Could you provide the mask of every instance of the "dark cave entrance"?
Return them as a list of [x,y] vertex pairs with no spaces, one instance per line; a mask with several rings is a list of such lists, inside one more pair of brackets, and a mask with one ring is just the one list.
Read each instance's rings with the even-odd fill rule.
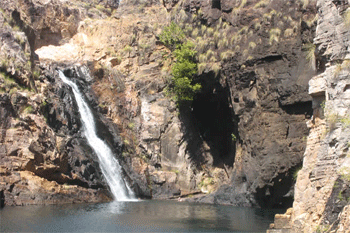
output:
[[233,165],[235,153],[235,142],[238,138],[237,119],[234,114],[230,102],[230,92],[228,86],[225,87],[219,83],[219,79],[215,77],[214,73],[210,73],[201,78],[202,91],[196,95],[192,104],[192,116],[201,137],[209,146],[214,160],[214,166],[226,165],[232,167]]
[[258,205],[263,208],[276,208],[287,209],[292,207],[294,199],[294,188],[298,171],[302,168],[302,162],[290,168],[287,172],[278,174],[278,176],[273,179],[270,185],[266,185],[261,188],[257,188],[255,195],[256,200]]

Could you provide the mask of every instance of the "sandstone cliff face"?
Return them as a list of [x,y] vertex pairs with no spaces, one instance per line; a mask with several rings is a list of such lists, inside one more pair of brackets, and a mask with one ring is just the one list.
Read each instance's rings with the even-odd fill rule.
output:
[[[314,230],[315,226],[319,228],[328,228],[337,232],[347,232],[350,226],[349,221],[349,164],[348,145],[349,137],[348,126],[349,108],[347,88],[349,84],[347,61],[348,53],[346,49],[349,42],[349,37],[346,14],[346,10],[350,4],[346,2],[318,1],[319,11],[319,19],[314,43],[316,44],[320,58],[327,62],[325,71],[312,79],[310,83],[309,91],[313,98],[313,105],[320,113],[324,107],[324,114],[314,115],[315,122],[310,122],[311,131],[310,140],[316,140],[305,153],[304,164],[297,181],[295,202],[293,206],[294,210],[294,225],[296,229],[306,232]],[[309,200],[317,200],[315,203]]]
[[[199,62],[205,66],[202,75],[204,90],[194,102],[193,109],[197,121],[206,122],[197,116],[201,114],[210,117],[210,112],[224,111],[217,106],[227,100],[231,119],[226,121],[222,114],[212,115],[212,119],[220,119],[220,124],[228,129],[215,132],[227,138],[233,133],[237,137],[237,141],[231,144],[226,151],[222,150],[216,156],[229,166],[233,166],[229,182],[214,193],[198,200],[200,201],[248,206],[253,205],[265,207],[277,207],[290,206],[293,199],[293,173],[301,164],[308,131],[305,124],[305,120],[311,117],[311,100],[307,92],[307,83],[314,73],[305,57],[304,45],[312,42],[315,25],[315,1],[304,6],[298,2],[283,4],[279,1],[273,1],[262,4],[252,1],[244,3],[232,1],[215,1],[207,2],[185,1],[184,6],[192,12],[201,9],[198,13],[198,20],[205,23],[211,27],[215,26],[214,39],[218,31],[217,46],[204,48],[214,50],[214,58]],[[212,146],[217,145],[224,147],[224,141],[219,142],[213,137],[203,135],[204,139]],[[196,39],[200,45],[201,40],[211,40],[205,33],[200,33]],[[221,67],[219,73],[215,74],[214,65],[218,60]],[[212,109],[207,102],[214,102]],[[215,124],[211,129],[218,128]]]
[[[122,126],[121,132],[129,149],[145,160],[140,164],[138,157],[133,159],[140,172],[144,173],[153,190],[153,196],[171,197],[182,193],[212,190],[225,183],[218,192],[203,198],[193,199],[198,201],[250,206],[255,205],[267,207],[290,206],[293,196],[293,173],[301,164],[306,142],[305,138],[308,133],[304,120],[311,117],[311,99],[307,92],[307,83],[314,73],[306,60],[303,45],[312,42],[315,23],[315,2],[304,6],[298,2],[283,6],[278,1],[255,7],[258,2],[252,1],[242,5],[237,2],[224,2],[218,5],[211,2],[183,1],[163,2],[170,14],[166,13],[158,1],[141,9],[130,8],[131,1],[123,1],[115,16],[122,26],[123,37],[112,38],[123,44],[127,43],[132,48],[129,53],[114,49],[118,56],[124,57],[121,62],[111,63],[108,58],[108,52],[100,57],[121,73],[109,74],[115,89],[122,90],[113,101],[109,89],[103,86],[104,80],[95,82],[95,87],[108,115]],[[195,97],[193,104],[188,108],[177,109],[165,94],[164,89],[169,74],[168,61],[164,54],[170,55],[168,50],[158,43],[159,30],[147,15],[156,9],[158,22],[173,20],[183,27],[187,36],[197,43],[200,70],[198,77],[203,87],[203,91]],[[139,16],[136,26],[126,12],[130,12]],[[174,190],[173,193],[163,194],[164,190]],[[236,141],[232,140],[234,134]]]
[[[349,223],[349,196],[350,192],[349,167],[350,160],[348,151],[349,143],[349,114],[348,87],[349,83],[348,68],[348,54],[347,47],[349,43],[349,37],[347,11],[350,4],[346,1],[338,1],[319,0],[317,4],[319,17],[314,42],[316,46],[316,58],[325,64],[325,69],[319,69],[319,74],[311,79],[309,83],[309,93],[313,99],[313,107],[314,111],[313,118],[308,123],[310,133],[307,139],[307,145],[303,161],[303,167],[298,173],[295,189],[295,200],[288,216],[276,216],[275,228],[289,228],[293,232],[349,232],[350,227]],[[281,219],[292,221],[286,224]]]
[[[208,196],[191,199],[195,201],[249,206],[276,207],[289,207],[293,198],[293,173],[301,164],[306,143],[305,136],[309,133],[304,122],[312,115],[311,99],[307,92],[307,83],[315,73],[314,69],[305,58],[305,44],[311,43],[314,36],[316,10],[314,1],[307,2],[289,1],[285,4],[280,1],[147,1],[123,0],[117,10],[110,7],[111,1],[98,5],[93,1],[21,1],[19,5],[9,1],[1,1],[1,7],[15,20],[7,27],[9,31],[17,24],[27,40],[26,47],[18,49],[19,53],[28,50],[26,61],[31,61],[29,74],[35,71],[34,62],[40,57],[42,76],[26,75],[33,88],[38,90],[28,101],[26,106],[32,105],[38,95],[34,116],[40,118],[41,130],[34,136],[39,143],[28,141],[28,146],[16,146],[18,152],[30,147],[38,155],[25,161],[31,161],[28,166],[21,167],[18,171],[30,171],[39,177],[58,182],[59,188],[65,183],[91,189],[101,188],[105,186],[95,159],[85,141],[80,136],[80,122],[75,110],[75,104],[66,88],[58,80],[53,67],[70,68],[65,71],[81,85],[91,106],[102,123],[108,127],[99,132],[109,140],[124,167],[124,174],[138,195],[145,197],[162,198],[182,197],[191,194],[212,192]],[[195,42],[198,53],[199,70],[196,79],[204,87],[190,106],[177,107],[166,88],[170,81],[170,65],[174,60],[169,49],[160,43],[159,34],[170,21],[174,21],[180,25],[189,39]],[[21,93],[7,86],[4,95],[4,122],[16,121],[18,110],[10,100]],[[72,68],[76,62],[87,67],[91,72],[91,81],[78,76],[78,68]],[[2,158],[6,160],[13,157],[10,149],[5,150]],[[8,76],[17,66],[2,66]],[[12,122],[2,126],[3,132],[11,132]],[[4,193],[11,193],[10,182],[5,180]],[[8,148],[12,139],[4,139],[2,146]],[[42,17],[29,17],[32,10]],[[13,38],[2,36],[9,39],[6,44],[12,43]],[[13,72],[13,77],[22,77]]]
[[[78,126],[80,125],[79,116],[75,110],[76,106],[69,94],[69,90],[60,83],[54,81],[55,72],[47,67],[38,67],[34,65],[33,49],[25,31],[27,26],[15,20],[16,10],[10,5],[6,5],[0,13],[1,31],[1,64],[0,68],[1,72],[0,82],[1,86],[1,136],[0,145],[1,179],[0,187],[1,193],[1,205],[16,205],[77,202],[88,202],[105,201],[110,199],[109,194],[103,190],[105,186],[95,158],[89,157],[91,151],[81,137]],[[0,4],[6,4],[3,0]]]

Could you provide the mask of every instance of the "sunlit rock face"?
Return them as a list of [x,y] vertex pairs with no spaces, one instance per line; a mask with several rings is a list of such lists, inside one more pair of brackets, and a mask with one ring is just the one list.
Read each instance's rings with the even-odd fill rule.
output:
[[[213,160],[220,160],[227,166],[233,166],[229,173],[230,180],[216,192],[196,200],[200,201],[247,206],[256,205],[263,207],[291,207],[293,200],[293,173],[301,166],[308,130],[305,123],[312,115],[312,99],[308,94],[308,82],[316,72],[306,59],[304,45],[313,42],[316,23],[315,17],[316,9],[316,1],[306,5],[294,2],[273,1],[269,2],[255,1],[185,1],[184,6],[185,12],[198,13],[194,22],[201,22],[201,27],[195,39],[198,44],[200,64],[204,66],[201,76],[203,92],[197,96],[192,107],[195,118],[199,125],[202,136],[212,149]],[[211,47],[210,43],[206,44],[212,27],[214,27],[213,37],[217,37],[217,46]],[[217,118],[226,130],[219,131],[220,123],[217,128],[214,120],[207,122],[205,116]],[[220,72],[215,72],[216,59],[220,64]],[[220,147],[215,154],[215,142],[220,142]],[[209,50],[213,54],[206,61],[202,54],[208,56]],[[220,136],[227,134],[222,139],[230,138],[231,142],[220,140]],[[228,98],[228,112],[224,106]],[[223,150],[225,143],[229,145],[227,150]],[[236,140],[232,143],[232,134]],[[218,137],[214,132],[220,132]],[[185,27],[190,28],[184,21]]]
[[349,176],[350,172],[349,168],[350,160],[348,151],[350,134],[348,124],[349,114],[349,95],[348,91],[349,79],[347,60],[348,54],[347,47],[350,38],[348,27],[347,10],[349,6],[347,2],[320,0],[316,2],[318,7],[318,20],[315,40],[315,57],[319,62],[318,73],[309,82],[309,93],[312,97],[313,117],[307,124],[310,132],[307,138],[307,145],[304,156],[302,169],[298,172],[293,207],[288,214],[281,216],[276,216],[275,225],[282,219],[290,219],[286,224],[277,224],[279,228],[287,228],[292,232],[313,232],[318,231],[347,232],[350,227],[349,217],[350,213],[349,208],[350,184]]
[[[125,177],[139,196],[150,198],[168,198],[192,196],[195,201],[246,206],[277,207],[290,207],[293,200],[294,172],[301,166],[308,130],[305,123],[312,115],[312,99],[308,94],[308,82],[315,73],[315,68],[324,65],[319,58],[317,65],[308,63],[305,46],[313,41],[316,23],[315,17],[316,9],[314,0],[305,5],[298,1],[189,1],[145,1],[123,0],[117,9],[117,1],[102,1],[99,5],[93,1],[21,1],[17,2],[1,1],[1,5],[25,33],[31,66],[41,63],[40,78],[33,78],[33,83],[38,92],[28,97],[20,91],[6,94],[5,105],[11,104],[5,114],[9,121],[15,120],[18,111],[32,105],[35,115],[48,130],[32,137],[38,140],[30,147],[38,156],[25,168],[44,179],[93,189],[105,187],[95,160],[83,138],[79,138],[81,125],[68,89],[56,81],[55,67],[68,68],[67,72],[77,79],[101,124],[101,132],[115,149],[124,168]],[[192,103],[181,107],[177,106],[167,87],[171,81],[171,64],[173,60],[170,50],[158,40],[163,27],[171,21],[175,21],[183,28],[188,38],[196,43],[199,71],[195,78],[202,84],[202,91],[196,95]],[[79,78],[73,65],[86,68],[91,74],[91,80]],[[204,197],[193,196],[198,194],[209,194]],[[10,122],[6,130],[12,131]],[[32,11],[39,17],[31,17]]]
[[347,62],[348,52],[346,48],[350,40],[350,36],[347,24],[346,11],[349,3],[323,0],[318,2],[319,10],[319,19],[316,34],[315,42],[319,58],[327,63],[325,70],[310,81],[309,93],[313,98],[313,106],[317,113],[309,124],[311,131],[308,140],[308,146],[304,158],[304,165],[297,180],[295,201],[293,206],[294,212],[294,226],[296,230],[305,231],[312,231],[316,228],[324,229],[328,228],[337,232],[346,232],[349,227],[349,210],[347,201],[350,195],[350,182],[348,178],[350,160],[348,154],[348,142],[350,136],[347,121],[349,114],[349,103]]

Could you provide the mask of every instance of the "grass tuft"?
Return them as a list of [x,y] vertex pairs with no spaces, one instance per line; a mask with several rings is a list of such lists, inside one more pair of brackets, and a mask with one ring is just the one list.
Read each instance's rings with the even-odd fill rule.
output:
[[279,38],[281,33],[281,30],[278,28],[273,28],[269,30],[270,37],[269,42],[271,45],[275,42],[279,43],[277,42],[279,42]]
[[254,5],[254,8],[262,8],[266,7],[269,3],[269,0],[262,0],[260,1]]
[[316,70],[316,58],[315,53],[316,45],[315,45],[312,43],[308,43],[304,45],[303,48],[306,52],[306,58],[309,63],[309,67],[313,70]]

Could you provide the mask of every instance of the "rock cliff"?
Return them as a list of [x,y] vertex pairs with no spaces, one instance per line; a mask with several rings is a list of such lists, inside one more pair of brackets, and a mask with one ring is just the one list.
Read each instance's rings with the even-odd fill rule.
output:
[[[276,216],[274,228],[284,228],[284,232],[349,232],[350,227],[349,216],[349,195],[350,191],[349,168],[350,159],[348,150],[349,144],[349,116],[348,87],[349,83],[348,62],[349,55],[347,48],[349,42],[348,19],[348,11],[349,3],[345,1],[337,1],[319,0],[317,4],[318,10],[318,22],[314,42],[316,50],[315,59],[326,65],[318,68],[318,74],[309,81],[309,93],[312,97],[312,102],[314,114],[311,120],[307,124],[310,131],[307,141],[307,145],[303,161],[303,167],[298,173],[295,189],[295,198],[292,209],[288,210],[288,214]],[[270,230],[270,232],[281,232],[278,230]]]
[[[3,159],[23,157],[22,152],[27,149],[37,157],[28,157],[29,164],[16,169],[20,171],[29,171],[39,177],[62,184],[77,185],[84,188],[97,189],[105,186],[96,162],[85,142],[80,136],[80,122],[75,111],[75,105],[64,85],[56,80],[55,67],[67,68],[86,91],[86,97],[106,128],[101,134],[109,139],[124,166],[126,177],[140,196],[158,198],[182,197],[199,193],[212,193],[206,196],[192,198],[193,201],[263,207],[289,207],[293,199],[293,173],[301,164],[306,143],[304,139],[308,132],[304,121],[312,115],[311,99],[307,93],[307,83],[314,73],[314,69],[305,58],[305,45],[312,42],[315,26],[315,2],[304,3],[297,1],[284,4],[278,1],[122,1],[120,5],[109,1],[97,3],[93,1],[28,1],[17,2],[1,1],[4,18],[4,46],[12,47],[2,57],[6,58],[1,67],[4,72],[4,109],[2,131]],[[176,22],[183,30],[188,38],[195,42],[198,55],[198,74],[195,78],[202,84],[202,91],[196,95],[191,105],[177,107],[167,90],[173,59],[171,51],[158,40],[163,28],[171,21]],[[28,144],[12,143],[7,137],[16,126],[18,113],[30,106],[28,111],[38,119],[46,130],[38,132],[37,140],[28,140]],[[77,77],[77,62],[91,71],[91,81]],[[29,88],[22,96],[18,84]],[[10,60],[15,52],[24,58]],[[12,78],[16,79],[12,86],[6,83]],[[2,188],[8,194],[11,188]]]
[[105,184],[101,176],[96,158],[91,157],[91,150],[82,139],[79,129],[80,121],[76,109],[76,103],[72,100],[68,89],[54,79],[54,73],[51,67],[40,67],[35,65],[37,55],[34,55],[33,40],[31,32],[37,32],[36,29],[26,24],[25,19],[19,17],[27,5],[23,3],[20,8],[12,7],[13,2],[2,1],[2,10],[0,14],[1,32],[1,75],[0,79],[1,87],[0,97],[1,101],[1,138],[0,142],[1,176],[1,205],[15,205],[84,202],[93,202],[110,200],[110,195],[105,190]]
[[[306,45],[312,42],[316,23],[315,17],[316,9],[315,2],[304,5],[297,1],[284,4],[279,1],[213,1],[207,2],[185,1],[182,6],[190,12],[198,13],[197,17],[190,23],[195,26],[198,22],[199,33],[194,28],[191,34],[198,44],[200,67],[204,67],[199,74],[202,81],[203,90],[195,99],[192,106],[192,116],[202,138],[210,147],[215,166],[229,167],[229,180],[214,193],[195,200],[205,202],[249,206],[274,207],[289,207],[293,200],[293,173],[301,164],[308,130],[304,122],[312,115],[311,99],[307,92],[307,83],[315,72],[306,57]],[[213,36],[214,46],[210,41]]]
[[[221,0],[199,1],[195,0],[167,1],[122,0],[120,4],[116,1],[65,1],[23,0],[16,2],[3,0],[0,4],[1,88],[1,142],[0,146],[1,172],[0,191],[6,205],[92,201],[109,200],[109,196],[95,156],[81,134],[81,123],[69,88],[59,81],[55,68],[61,69],[81,87],[96,117],[100,135],[110,144],[123,167],[124,176],[138,196],[148,198],[186,198],[190,201],[236,205],[285,208],[295,205],[286,218],[292,218],[295,228],[306,232],[321,224],[333,223],[341,211],[341,218],[332,227],[344,228],[347,220],[345,202],[348,196],[346,176],[346,122],[347,58],[346,23],[343,19],[348,5],[332,1],[317,1],[231,1]],[[186,37],[196,45],[198,70],[195,79],[203,87],[190,104],[177,106],[168,87],[171,82],[171,67],[175,60],[171,50],[162,43],[159,37],[163,30],[171,21],[179,25]],[[327,193],[332,196],[320,204],[304,203],[309,199],[316,200]],[[336,118],[331,130],[327,131],[327,118]],[[331,183],[338,179],[336,188],[323,188]],[[301,167],[295,188],[295,175]],[[335,200],[340,191],[342,201]]]

